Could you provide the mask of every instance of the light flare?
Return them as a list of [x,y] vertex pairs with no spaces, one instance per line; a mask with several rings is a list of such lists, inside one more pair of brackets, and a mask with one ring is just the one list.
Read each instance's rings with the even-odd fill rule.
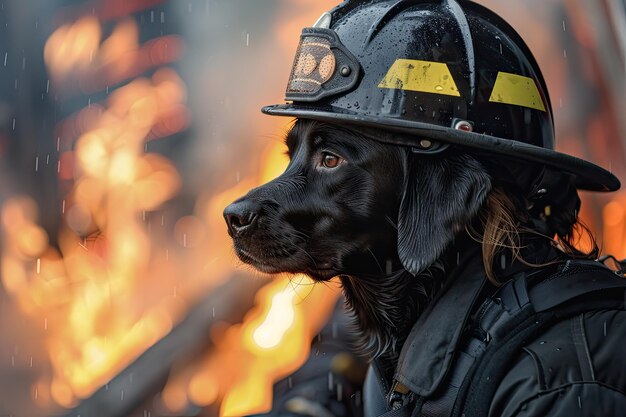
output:
[[294,321],[294,312],[292,304],[295,295],[295,291],[287,289],[273,296],[271,300],[271,306],[264,320],[254,331],[252,337],[255,344],[261,348],[266,349],[270,349],[279,345],[288,329],[291,327]]

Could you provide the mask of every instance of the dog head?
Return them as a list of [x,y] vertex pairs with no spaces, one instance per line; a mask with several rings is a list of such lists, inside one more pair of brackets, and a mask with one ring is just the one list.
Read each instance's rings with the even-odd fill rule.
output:
[[227,207],[224,216],[237,253],[241,260],[264,272],[271,273],[286,272],[307,274],[317,280],[325,280],[338,275],[371,275],[388,273],[389,265],[402,267],[414,276],[434,262],[480,207],[490,187],[490,179],[480,164],[468,155],[447,151],[445,155],[426,156],[414,155],[409,149],[376,141],[368,134],[331,124],[298,119],[286,137],[290,162],[285,172],[276,179],[253,190]]
[[483,167],[471,156],[449,149],[442,155],[416,155],[409,149],[381,142],[372,138],[385,132],[351,130],[337,125],[299,119],[286,137],[290,162],[285,172],[274,180],[253,190],[227,207],[224,214],[236,253],[242,261],[266,273],[304,273],[319,281],[340,276],[346,297],[354,312],[363,350],[375,356],[395,347],[402,339],[434,284],[423,278],[433,273],[425,269],[435,263],[457,234],[476,215],[490,188],[490,179]]

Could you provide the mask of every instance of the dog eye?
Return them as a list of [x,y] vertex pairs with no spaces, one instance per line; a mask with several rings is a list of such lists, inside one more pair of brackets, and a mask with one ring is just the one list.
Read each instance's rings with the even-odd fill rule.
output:
[[335,168],[342,162],[341,158],[335,155],[328,153],[324,152],[323,154],[322,152],[322,165],[326,168],[331,168],[329,169]]

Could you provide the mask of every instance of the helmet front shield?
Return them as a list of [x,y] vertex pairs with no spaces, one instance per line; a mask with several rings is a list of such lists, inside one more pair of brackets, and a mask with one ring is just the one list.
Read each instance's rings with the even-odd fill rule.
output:
[[317,101],[325,97],[348,91],[354,88],[358,80],[360,72],[360,66],[358,61],[341,43],[336,33],[332,29],[318,28],[304,28],[302,33],[286,91],[286,100],[308,102]]

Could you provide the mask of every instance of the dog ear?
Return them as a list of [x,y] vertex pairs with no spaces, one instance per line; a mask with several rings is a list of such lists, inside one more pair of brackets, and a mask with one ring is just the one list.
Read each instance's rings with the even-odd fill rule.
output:
[[415,275],[437,260],[456,235],[474,216],[482,205],[491,187],[491,179],[481,164],[469,155],[459,154],[447,154],[443,157],[433,156],[425,157],[408,154],[405,175],[404,194],[400,204],[398,220],[398,252],[400,261],[408,272]]

